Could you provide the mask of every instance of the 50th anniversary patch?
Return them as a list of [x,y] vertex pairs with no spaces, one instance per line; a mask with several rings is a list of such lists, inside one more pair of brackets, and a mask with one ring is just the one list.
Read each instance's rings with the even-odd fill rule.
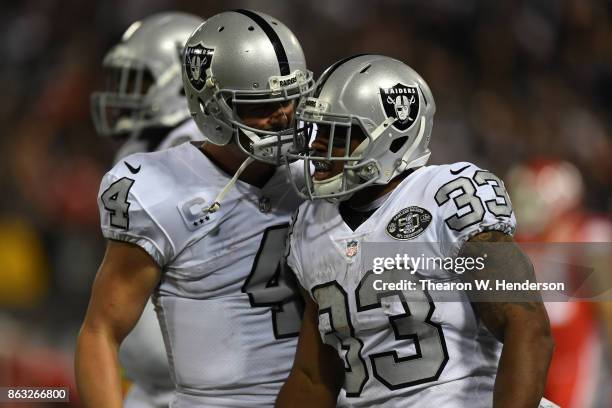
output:
[[393,238],[399,240],[410,240],[420,235],[430,225],[432,218],[431,213],[425,209],[417,206],[411,206],[403,209],[394,216],[388,224],[386,228],[386,233]]
[[184,55],[184,64],[186,73],[189,81],[193,88],[199,91],[202,90],[206,82],[206,71],[210,66],[214,53],[214,49],[208,48],[201,43],[194,46],[187,46]]

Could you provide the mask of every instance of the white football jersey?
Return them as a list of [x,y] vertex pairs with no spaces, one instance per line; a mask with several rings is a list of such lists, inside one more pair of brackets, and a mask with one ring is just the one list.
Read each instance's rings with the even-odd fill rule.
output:
[[299,310],[292,291],[280,274],[280,262],[284,249],[284,241],[291,214],[299,204],[298,198],[287,183],[285,167],[279,169],[262,190],[239,180],[223,200],[217,213],[204,213],[231,177],[217,167],[194,144],[186,143],[176,147],[152,153],[140,153],[125,158],[104,176],[100,190],[99,203],[103,234],[107,238],[133,243],[144,249],[162,268],[162,278],[154,298],[165,341],[173,379],[176,385],[173,407],[218,407],[271,406],[291,367],[300,325]]
[[[469,163],[456,163],[452,165],[422,167],[416,170],[392,191],[386,200],[366,221],[353,231],[343,220],[336,204],[323,200],[302,203],[292,228],[287,260],[302,286],[309,292],[319,309],[319,331],[324,342],[337,349],[346,369],[345,381],[338,405],[358,407],[398,407],[475,408],[492,406],[493,387],[501,346],[477,318],[465,293],[460,291],[456,302],[434,302],[428,291],[417,285],[415,290],[377,290],[373,280],[389,278],[393,271],[386,270],[380,274],[373,273],[372,263],[362,260],[362,251],[373,244],[400,243],[405,252],[415,257],[454,258],[465,241],[482,231],[497,230],[512,234],[515,227],[515,220],[510,203],[502,183],[496,176]],[[414,281],[450,282],[459,280],[457,274],[451,270],[417,269],[416,275],[402,274]]]
[[[147,303],[139,320],[134,328],[122,343],[119,352],[119,358],[126,375],[133,383],[124,402],[124,408],[157,408],[167,407],[173,394],[174,384],[170,376],[169,367],[160,326],[152,303]],[[168,134],[154,150],[161,150],[190,141],[203,140],[203,136],[191,118],[179,126],[171,130]],[[115,157],[115,164],[130,154],[147,151],[151,148],[149,141],[145,138],[133,137],[122,145]]]

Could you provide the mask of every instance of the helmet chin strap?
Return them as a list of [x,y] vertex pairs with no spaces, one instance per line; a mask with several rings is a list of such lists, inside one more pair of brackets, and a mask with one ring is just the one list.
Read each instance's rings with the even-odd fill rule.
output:
[[[341,192],[343,177],[346,173],[346,184],[347,188],[353,185],[359,184],[359,177],[354,170],[349,170],[347,169],[334,176],[324,180],[312,180],[313,188],[317,195],[325,195],[342,193]],[[353,154],[360,154],[369,145],[369,140],[365,139],[353,152]],[[338,197],[339,200],[345,200],[351,197],[352,194],[346,194]],[[352,164],[358,160],[347,161],[347,164]]]
[[[241,174],[249,165],[255,161],[254,157],[248,156],[238,169],[234,175],[222,190],[215,198],[213,204],[203,211],[205,214],[217,212],[220,208],[221,202],[225,196],[231,189],[235,184]],[[254,146],[261,144],[261,139],[253,132],[247,129],[241,129],[241,131],[250,139]]]
[[342,178],[343,174],[342,172],[332,177],[324,180],[312,180],[314,192],[318,195],[326,195],[339,193],[342,185]]
[[236,172],[232,178],[215,198],[213,204],[206,209],[203,210],[205,214],[217,212],[220,208],[221,202],[225,196],[231,189],[235,184],[241,174],[255,159],[249,156],[241,165]]
[[253,144],[257,144],[259,142],[259,138],[258,137],[254,132],[247,129],[241,128],[238,130],[245,134],[244,135],[248,137]]

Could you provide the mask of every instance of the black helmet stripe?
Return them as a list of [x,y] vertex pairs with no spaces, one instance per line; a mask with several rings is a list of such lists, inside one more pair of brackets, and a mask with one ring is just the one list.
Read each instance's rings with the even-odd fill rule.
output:
[[370,54],[357,54],[343,59],[338,61],[328,68],[322,75],[320,79],[316,89],[312,96],[316,98],[319,97],[321,91],[326,81],[328,80],[332,73],[345,63],[360,56],[368,55]]
[[234,11],[250,18],[261,28],[268,37],[274,48],[278,62],[281,75],[289,75],[290,73],[289,61],[284,47],[278,35],[271,25],[266,20],[256,13],[249,10],[239,9]]

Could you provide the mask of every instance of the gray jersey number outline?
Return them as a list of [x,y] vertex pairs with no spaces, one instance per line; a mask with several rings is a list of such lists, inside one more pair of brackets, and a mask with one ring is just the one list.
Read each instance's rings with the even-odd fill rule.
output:
[[[460,216],[457,213],[444,220],[448,227],[456,231],[460,231],[468,227],[476,224],[480,222],[484,219],[485,211],[481,198],[477,195],[477,191],[474,182],[479,186],[489,185],[493,189],[496,198],[486,201],[485,204],[489,212],[496,216],[506,217],[510,217],[512,213],[512,209],[510,199],[503,183],[499,178],[492,173],[486,170],[477,170],[473,176],[473,180],[467,177],[461,176],[446,183],[439,188],[434,197],[438,206],[442,206],[451,199],[451,194],[456,191],[462,192],[452,198],[457,208],[458,212],[466,208],[470,210]],[[501,204],[498,200],[502,200]]]
[[271,309],[274,335],[276,339],[295,337],[299,335],[303,305],[295,287],[287,278],[281,264],[285,250],[285,238],[289,227],[288,223],[266,228],[263,234],[262,240],[254,261],[252,269],[240,290],[249,296],[249,300],[252,307],[270,307]]
[[345,374],[344,387],[347,397],[358,397],[361,393],[369,377],[367,368],[361,353],[363,346],[363,341],[355,337],[355,333],[350,317],[350,311],[348,301],[348,296],[340,284],[336,280],[315,286],[312,290],[313,296],[316,300],[319,308],[318,316],[320,321],[325,314],[329,322],[330,330],[325,335],[328,344],[332,345],[339,341],[342,349],[346,351],[345,361]]
[[386,297],[398,296],[405,313],[389,316],[389,321],[393,329],[395,339],[399,341],[409,339],[414,342],[416,354],[405,357],[400,357],[395,349],[370,355],[374,377],[390,389],[395,390],[437,380],[440,376],[449,359],[446,343],[441,325],[430,320],[436,307],[428,292],[418,289],[407,291],[394,290],[378,291],[373,288],[374,281],[379,279],[385,282],[400,282],[407,278],[415,281],[417,289],[420,285],[414,275],[406,276],[406,271],[386,270],[380,274],[376,274],[372,271],[366,272],[356,290],[357,311],[363,311],[379,308],[383,308],[381,300]]
[[[405,272],[392,270],[377,274],[368,270],[355,290],[355,297],[357,312],[382,308],[381,299],[388,297],[397,296],[400,300],[405,313],[389,315],[388,319],[397,341],[411,339],[415,346],[416,354],[401,358],[395,349],[368,355],[372,366],[373,376],[390,390],[395,390],[438,380],[449,359],[443,331],[441,325],[430,320],[436,307],[427,291],[416,290],[406,291],[395,290],[382,292],[374,290],[372,285],[374,278],[389,282],[396,281],[399,277],[406,278]],[[347,397],[359,397],[369,377],[368,370],[362,357],[363,341],[356,336],[351,320],[347,294],[336,280],[312,287],[313,296],[319,306],[319,319],[326,314],[331,330],[325,334],[326,340],[333,345],[335,339],[339,340],[342,349],[346,350],[345,387]]]
[[125,177],[124,177],[112,183],[101,195],[100,198],[105,208],[110,214],[110,226],[127,230],[129,229],[129,215],[128,211],[131,204],[127,200],[129,192],[135,180]]

